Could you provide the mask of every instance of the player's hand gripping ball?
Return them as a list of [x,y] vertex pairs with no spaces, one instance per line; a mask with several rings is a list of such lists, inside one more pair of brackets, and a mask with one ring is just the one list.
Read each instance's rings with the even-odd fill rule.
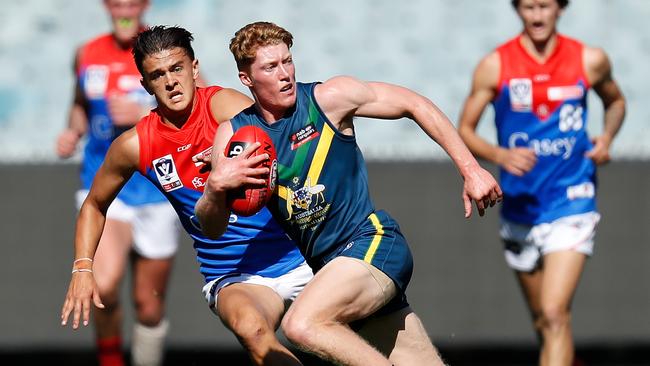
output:
[[265,167],[269,168],[269,174],[262,177],[266,182],[265,186],[259,186],[249,185],[245,186],[239,190],[229,192],[228,197],[228,204],[232,212],[241,216],[249,216],[253,215],[263,208],[270,199],[276,187],[277,169],[277,156],[275,148],[271,139],[262,128],[254,126],[243,126],[236,131],[229,141],[224,152],[227,157],[232,158],[242,153],[244,149],[258,141],[261,145],[256,151],[252,153],[251,157],[264,154],[269,154],[269,159],[260,163],[257,167]]

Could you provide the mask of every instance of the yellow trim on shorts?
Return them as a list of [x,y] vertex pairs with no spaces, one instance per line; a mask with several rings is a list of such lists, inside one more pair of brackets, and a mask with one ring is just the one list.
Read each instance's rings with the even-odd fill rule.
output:
[[384,232],[383,227],[375,213],[368,216],[376,230],[376,233],[373,238],[370,246],[364,257],[364,262],[371,263],[373,258],[380,243],[383,237]]

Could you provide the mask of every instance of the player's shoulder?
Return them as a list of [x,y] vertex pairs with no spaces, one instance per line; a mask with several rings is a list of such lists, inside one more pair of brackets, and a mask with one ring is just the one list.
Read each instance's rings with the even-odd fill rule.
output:
[[232,118],[243,110],[253,105],[254,101],[249,97],[236,89],[231,88],[215,87],[210,95],[209,106],[212,115],[217,122],[221,123]]
[[473,75],[474,82],[487,87],[495,87],[498,83],[501,72],[501,55],[496,49],[486,55],[478,62]]
[[601,65],[608,62],[608,56],[606,52],[603,48],[599,47],[590,46],[584,45],[582,54],[583,56],[583,60],[585,64],[596,65]]
[[315,87],[324,91],[329,90],[340,90],[348,87],[355,84],[361,84],[362,82],[361,80],[355,77],[348,75],[336,75],[319,84]]
[[343,97],[354,96],[361,90],[365,90],[366,83],[363,81],[355,77],[347,75],[337,75],[321,83],[318,83],[314,88],[314,95],[319,103],[337,99]]
[[104,47],[112,44],[112,35],[109,33],[103,33],[87,40],[79,47],[80,50],[91,49],[99,47]]
[[114,158],[123,159],[123,166],[128,164],[137,167],[139,163],[139,143],[138,132],[136,127],[132,127],[118,136],[112,143],[108,153]]
[[83,43],[77,48],[76,57],[77,63],[80,63],[84,60],[88,58],[104,58],[108,55],[112,53],[114,48],[114,44],[110,33],[106,33],[95,37]]
[[481,58],[477,65],[476,70],[483,72],[497,72],[500,67],[501,61],[501,54],[496,50],[494,50],[489,53]]

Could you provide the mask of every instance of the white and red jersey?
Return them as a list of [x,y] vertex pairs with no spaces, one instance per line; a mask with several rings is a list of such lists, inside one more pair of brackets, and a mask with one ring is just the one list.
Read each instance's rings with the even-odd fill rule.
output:
[[168,199],[177,212],[184,228],[194,240],[201,273],[205,276],[206,282],[227,274],[240,273],[257,274],[267,277],[277,277],[299,266],[304,260],[297,248],[271,216],[266,207],[255,215],[248,217],[239,217],[232,214],[226,233],[217,240],[208,239],[202,233],[197,219],[194,214],[194,206],[202,194],[209,172],[209,167],[202,163],[195,163],[192,158],[199,154],[210,155],[218,123],[210,112],[210,98],[222,88],[216,86],[204,88],[197,88],[193,110],[187,122],[180,129],[164,124],[157,109],[142,119],[136,127],[139,139],[140,153],[139,171],[159,188]]
[[498,85],[498,95],[493,101],[499,145],[505,148],[526,147],[533,149],[537,157],[537,165],[521,178],[501,169],[501,185],[504,192],[502,216],[511,221],[527,224],[550,222],[558,218],[595,210],[595,163],[584,154],[593,147],[586,132],[587,112],[587,93],[590,87],[583,65],[583,46],[579,41],[557,34],[557,44],[553,52],[545,62],[541,63],[536,60],[526,51],[521,43],[521,35],[496,48],[502,62]]

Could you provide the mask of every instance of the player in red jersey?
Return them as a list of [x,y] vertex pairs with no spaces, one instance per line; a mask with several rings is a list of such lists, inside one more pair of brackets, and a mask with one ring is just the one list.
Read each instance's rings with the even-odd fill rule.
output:
[[[523,291],[542,345],[539,361],[540,365],[571,365],[574,355],[571,325],[571,302],[587,258],[592,252],[595,227],[599,220],[595,202],[595,179],[596,165],[608,163],[610,146],[623,121],[625,113],[625,100],[612,75],[612,69],[606,53],[602,49],[590,47],[557,32],[556,24],[569,0],[513,0],[512,4],[523,24],[522,33],[485,57],[474,71],[472,90],[466,100],[460,119],[459,133],[473,153],[500,166],[504,200],[501,212],[502,220],[500,233],[505,245],[506,261],[514,269]],[[605,106],[603,133],[590,141],[586,131],[587,93],[590,87],[595,91]],[[494,105],[498,139],[498,145],[492,145],[477,135],[475,130],[483,111],[490,102]]]
[[[133,276],[133,298],[137,321],[134,325],[131,345],[132,365],[161,365],[163,357],[164,342],[168,329],[168,323],[164,316],[165,295],[174,255],[178,245],[178,221],[172,208],[154,186],[141,176],[134,176],[120,193],[108,212],[106,224],[93,266],[105,307],[94,315],[99,364],[103,366],[124,366],[122,351],[122,309],[119,298],[120,287],[131,253]],[[149,0],[104,0],[103,4],[110,16],[112,31],[94,38],[78,49],[75,58],[75,87],[74,98],[69,113],[68,126],[60,135],[57,142],[57,152],[60,157],[67,158],[73,154],[82,136],[87,136],[81,166],[81,188],[77,193],[77,206],[80,207],[112,141],[124,131],[131,127],[155,105],[155,99],[149,95],[139,83],[139,74],[131,55],[132,38],[143,28],[142,17],[149,5]],[[88,266],[92,263],[86,258],[76,264]]]
[[[221,240],[210,240],[203,235],[194,214],[194,206],[201,194],[209,172],[208,162],[217,125],[252,104],[252,100],[238,91],[214,86],[197,89],[198,63],[191,46],[192,34],[183,28],[155,26],[139,34],[134,45],[134,57],[142,76],[141,83],[157,99],[158,107],[115,140],[109,150],[80,212],[75,240],[75,258],[93,258],[106,216],[105,210],[128,179],[139,170],[162,191],[174,207],[185,229],[193,239],[201,272],[207,281],[202,291],[210,307],[246,348],[255,365],[299,366],[300,362],[274,335],[286,308],[313,275],[297,248],[267,211],[248,217],[230,216],[228,234]],[[102,303],[89,261],[76,262],[61,314],[63,326],[72,313],[72,328],[77,328],[81,320],[87,322],[92,302],[100,308]]]

